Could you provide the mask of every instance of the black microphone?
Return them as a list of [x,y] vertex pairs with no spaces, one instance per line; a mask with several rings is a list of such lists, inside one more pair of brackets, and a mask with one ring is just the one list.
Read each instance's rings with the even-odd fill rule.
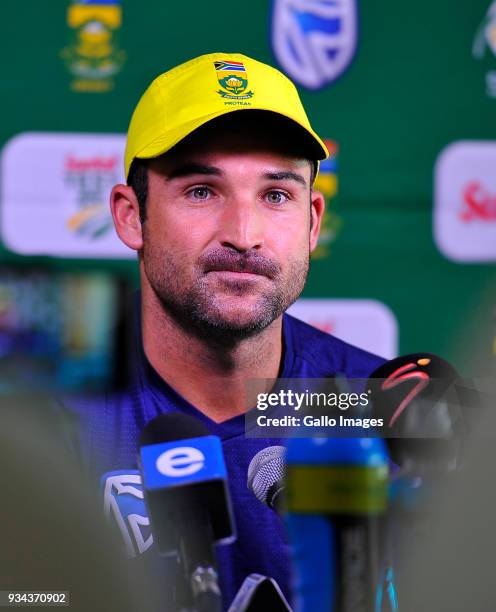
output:
[[185,598],[191,600],[198,612],[216,612],[221,610],[221,597],[217,579],[217,566],[214,550],[214,543],[230,543],[236,538],[230,498],[227,485],[227,476],[220,439],[209,434],[208,430],[195,418],[179,413],[171,413],[157,417],[147,424],[140,437],[140,449],[138,461],[142,474],[145,502],[148,509],[155,542],[161,555],[178,554],[186,591]]
[[373,372],[368,381],[367,386],[373,408],[373,416],[384,418],[385,434],[391,459],[399,466],[416,472],[449,471],[458,467],[461,460],[462,448],[467,432],[467,426],[464,414],[470,407],[474,396],[462,382],[455,368],[439,356],[429,353],[416,353],[399,357],[383,364]]
[[251,573],[244,581],[227,612],[258,612],[268,610],[271,612],[292,612],[290,607],[276,581],[273,579],[263,575]]

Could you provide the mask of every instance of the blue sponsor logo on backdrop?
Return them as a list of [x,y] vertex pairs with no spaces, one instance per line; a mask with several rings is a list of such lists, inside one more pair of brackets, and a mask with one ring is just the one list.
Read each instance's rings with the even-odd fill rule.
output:
[[271,31],[272,47],[277,60],[282,68],[296,83],[309,89],[319,89],[336,80],[350,64],[355,54],[357,43],[357,0],[273,0]]
[[496,71],[494,61],[496,57],[496,0],[493,0],[488,9],[486,14],[476,32],[473,44],[473,56],[478,60],[483,60],[487,57],[487,65],[489,69],[486,73],[486,92],[489,97],[496,98]]

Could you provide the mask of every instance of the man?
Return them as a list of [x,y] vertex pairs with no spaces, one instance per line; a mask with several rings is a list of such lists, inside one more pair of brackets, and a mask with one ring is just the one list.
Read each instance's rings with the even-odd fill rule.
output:
[[146,423],[160,413],[178,411],[195,416],[222,440],[238,535],[235,544],[218,548],[222,588],[226,608],[247,575],[254,571],[275,578],[289,598],[290,565],[281,518],[258,501],[246,487],[248,463],[259,450],[281,442],[276,439],[249,439],[244,436],[244,424],[246,382],[251,379],[322,378],[338,374],[365,379],[381,360],[283,314],[302,292],[308,272],[310,252],[316,247],[325,201],[312,187],[319,160],[328,156],[324,144],[311,128],[293,84],[273,68],[239,54],[217,53],[198,57],[158,77],[141,98],[130,122],[125,158],[126,185],[115,185],[110,199],[115,228],[122,242],[138,252],[141,286],[141,316],[129,389],[109,396],[101,403],[90,402],[79,408],[86,418],[86,441],[95,469],[106,472],[106,483],[115,473],[136,468],[137,437]]

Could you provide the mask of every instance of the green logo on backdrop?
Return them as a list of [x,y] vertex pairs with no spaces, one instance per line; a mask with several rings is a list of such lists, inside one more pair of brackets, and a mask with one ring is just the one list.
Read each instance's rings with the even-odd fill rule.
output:
[[83,92],[105,92],[110,90],[114,87],[113,77],[120,71],[125,60],[126,53],[118,47],[117,35],[122,22],[122,8],[117,0],[115,3],[97,4],[74,2],[68,7],[67,16],[67,23],[70,29],[70,44],[61,51],[61,56],[64,61],[69,72],[75,77],[71,84],[73,90]]

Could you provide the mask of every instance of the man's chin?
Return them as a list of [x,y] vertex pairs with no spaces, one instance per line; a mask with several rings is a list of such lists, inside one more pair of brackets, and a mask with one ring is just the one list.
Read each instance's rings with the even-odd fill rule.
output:
[[239,313],[235,315],[230,314],[225,316],[219,314],[208,316],[203,319],[207,326],[234,333],[247,333],[261,331],[273,322],[274,318],[273,313],[269,313],[256,316],[251,313]]
[[210,319],[217,322],[218,325],[236,329],[264,328],[268,325],[283,312],[284,308],[281,300],[278,296],[272,295],[248,294],[242,297],[240,296],[216,296],[207,303],[204,304],[203,313],[206,319]]
[[170,300],[166,293],[161,299],[163,306],[176,321],[187,333],[212,343],[233,346],[243,340],[261,333],[276,319],[281,315],[285,308],[283,301],[277,296],[248,296],[244,299],[237,296],[214,296],[197,293],[190,295],[180,302]]
[[214,312],[210,311],[197,314],[196,320],[194,325],[196,334],[210,340],[224,344],[234,344],[243,340],[254,336],[265,330],[281,313],[273,309],[256,313],[243,310],[234,310],[230,309],[229,312],[216,311]]

